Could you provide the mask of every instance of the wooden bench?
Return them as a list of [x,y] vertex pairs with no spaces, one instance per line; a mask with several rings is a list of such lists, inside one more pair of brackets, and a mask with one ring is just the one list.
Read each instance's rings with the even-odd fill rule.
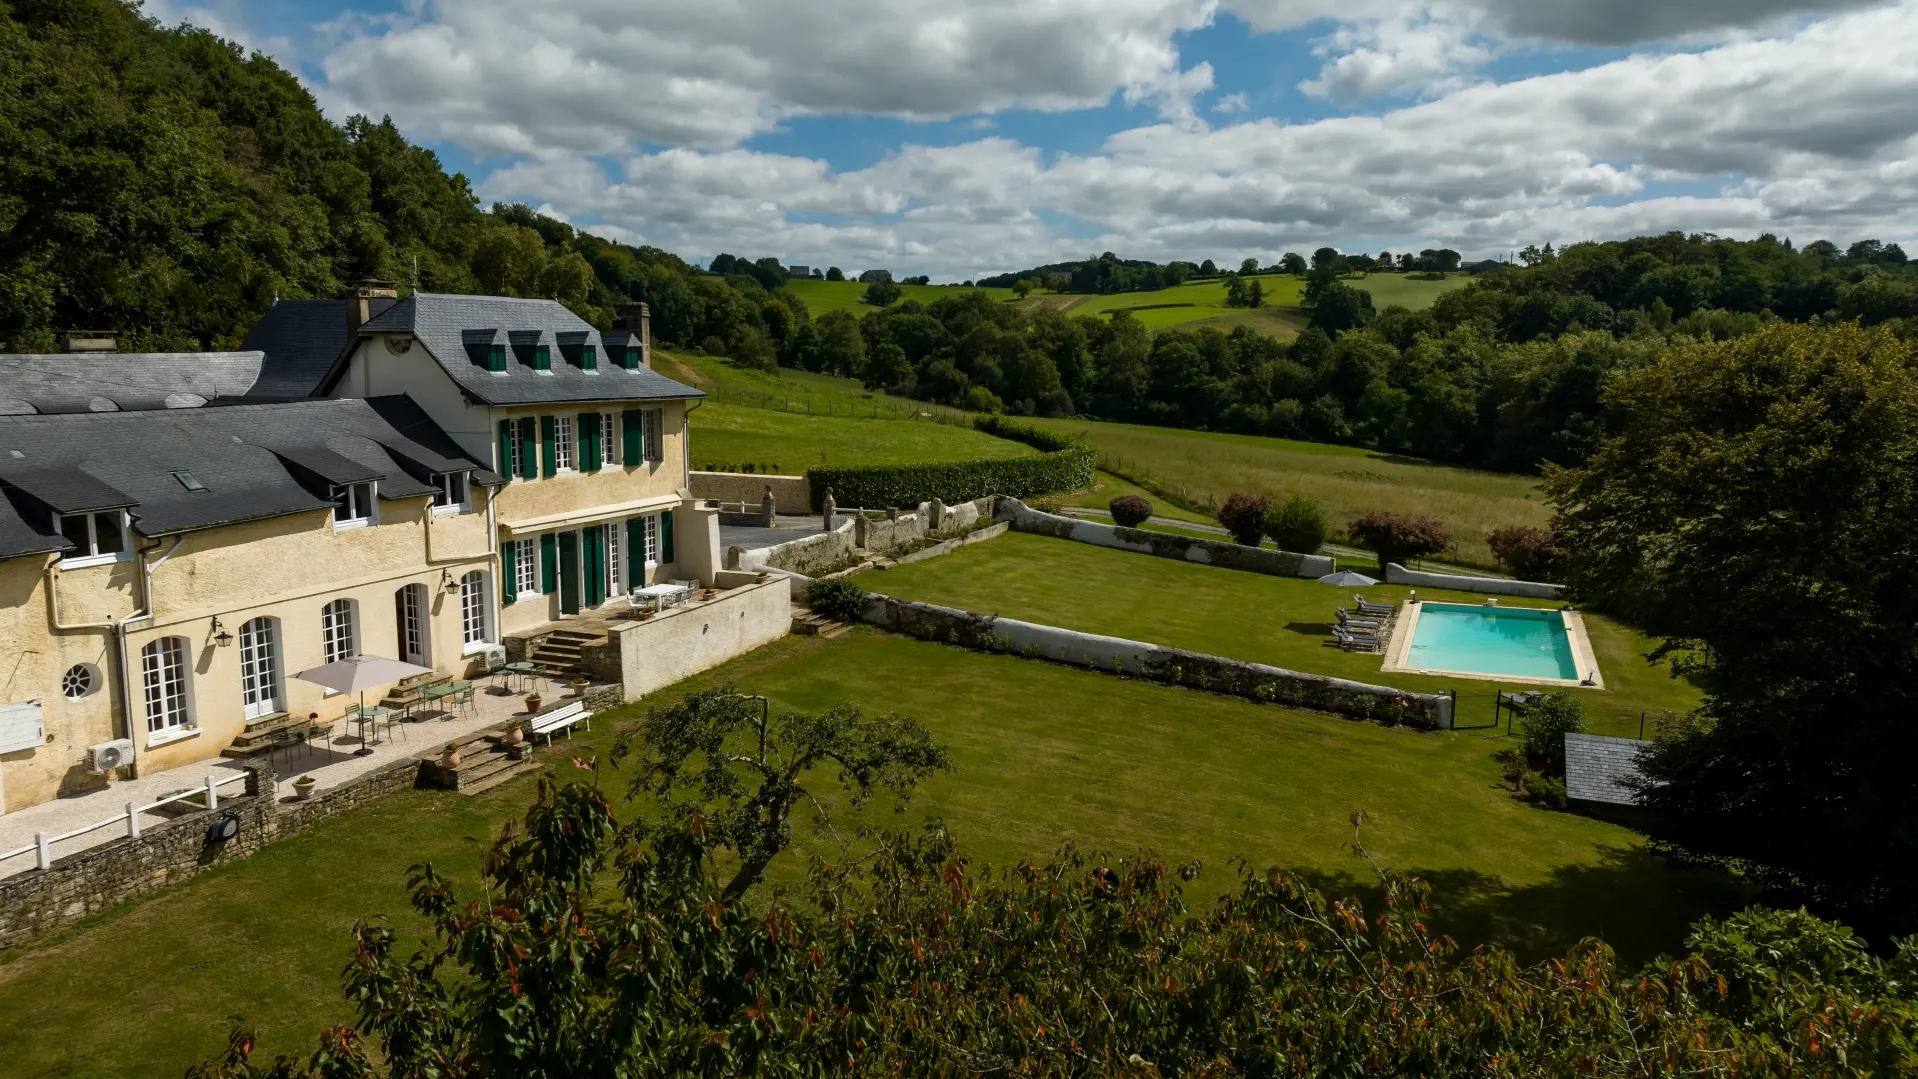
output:
[[574,724],[584,722],[586,729],[591,730],[590,720],[591,712],[586,709],[583,702],[575,701],[535,717],[531,720],[530,733],[535,737],[544,737],[549,746],[554,733],[564,730],[569,738]]

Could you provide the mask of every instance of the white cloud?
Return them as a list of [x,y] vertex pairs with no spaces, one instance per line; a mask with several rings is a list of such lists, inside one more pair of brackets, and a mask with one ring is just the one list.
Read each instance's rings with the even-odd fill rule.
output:
[[[1134,257],[1235,258],[1327,243],[1362,247],[1443,244],[1481,255],[1524,244],[1682,229],[1748,235],[1768,229],[1798,236],[1912,238],[1918,231],[1918,80],[1918,0],[1826,20],[1777,38],[1737,42],[1695,53],[1633,57],[1581,71],[1468,87],[1407,108],[1300,123],[1261,119],[1218,128],[1169,121],[1114,134],[1098,152],[1051,158],[1010,138],[985,138],[948,148],[905,147],[870,168],[835,173],[822,161],[748,151],[677,149],[627,158],[616,181],[578,158],[524,163],[488,176],[481,194],[544,201],[609,233],[701,257],[723,249],[847,267],[880,265],[959,278],[1111,249]],[[1686,180],[1690,194],[1665,197],[1654,184]]]
[[1478,40],[1473,19],[1465,14],[1421,11],[1340,26],[1315,46],[1315,54],[1327,59],[1317,78],[1300,83],[1300,89],[1312,96],[1345,102],[1409,92],[1427,96],[1454,90],[1466,84],[1468,76],[1493,58],[1492,50]]
[[1358,22],[1408,17],[1420,12],[1457,13],[1482,18],[1487,29],[1510,38],[1592,45],[1628,45],[1773,28],[1794,16],[1839,13],[1873,6],[1881,0],[1223,0],[1222,8],[1265,30],[1296,28],[1319,21]]
[[1238,92],[1221,96],[1212,106],[1212,111],[1219,114],[1226,115],[1242,113],[1249,111],[1251,106],[1248,93]]
[[257,32],[247,4],[240,0],[208,0],[202,3],[181,3],[174,0],[142,0],[142,13],[168,27],[186,23],[199,27],[240,45],[246,50],[262,52],[278,59],[290,69],[294,68],[295,49],[291,40],[284,36],[267,35]]

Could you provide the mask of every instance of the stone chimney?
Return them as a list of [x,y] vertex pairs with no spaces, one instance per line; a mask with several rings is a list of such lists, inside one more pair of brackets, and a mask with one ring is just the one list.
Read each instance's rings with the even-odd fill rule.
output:
[[650,314],[648,304],[641,302],[632,302],[623,306],[613,325],[614,329],[625,330],[634,334],[640,339],[642,348],[641,361],[644,366],[651,367]]
[[368,280],[348,289],[344,295],[346,307],[347,330],[349,342],[361,326],[373,316],[372,301],[380,298],[397,299],[397,291],[391,282]]
[[88,331],[74,330],[62,335],[62,351],[69,353],[111,353],[117,351],[117,331]]

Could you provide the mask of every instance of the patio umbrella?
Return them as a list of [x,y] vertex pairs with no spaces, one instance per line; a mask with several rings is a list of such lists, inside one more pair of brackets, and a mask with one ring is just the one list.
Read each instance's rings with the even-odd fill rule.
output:
[[1317,578],[1317,582],[1345,587],[1365,587],[1375,585],[1378,581],[1359,573],[1347,570],[1338,572]]
[[[407,677],[432,673],[432,669],[391,659],[368,655],[358,655],[296,673],[292,677],[342,693],[358,694],[361,711],[364,712],[364,691],[368,688],[391,684]],[[362,714],[362,746],[355,754],[365,755],[373,752],[364,737],[364,718]]]

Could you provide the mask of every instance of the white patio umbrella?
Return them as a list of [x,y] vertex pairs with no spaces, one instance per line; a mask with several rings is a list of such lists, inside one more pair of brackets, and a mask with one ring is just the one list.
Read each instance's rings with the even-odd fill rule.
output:
[[1338,572],[1317,578],[1317,582],[1346,587],[1364,587],[1377,584],[1376,580],[1359,573],[1347,570]]
[[[364,691],[369,688],[391,684],[407,677],[432,673],[432,669],[379,656],[357,655],[349,658],[295,673],[292,677],[342,693],[356,693],[364,713]],[[364,737],[364,718],[362,717],[362,746],[355,754],[365,755],[373,752]]]

